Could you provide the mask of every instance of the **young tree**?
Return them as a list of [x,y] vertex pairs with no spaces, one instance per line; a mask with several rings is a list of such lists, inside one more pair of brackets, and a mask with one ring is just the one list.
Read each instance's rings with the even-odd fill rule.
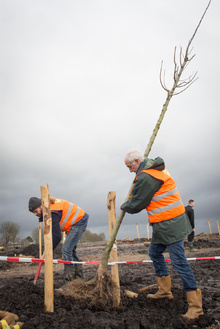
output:
[[[76,298],[81,299],[89,297],[91,300],[90,305],[96,306],[97,305],[102,305],[105,309],[111,299],[113,302],[111,289],[112,287],[112,282],[107,271],[108,259],[122,221],[125,215],[125,211],[120,211],[120,212],[106,246],[102,255],[101,261],[95,278],[86,283],[85,285],[81,284],[77,286],[74,283],[71,287],[71,291],[66,293],[71,295]],[[171,89],[167,88],[164,81],[162,81],[162,66],[161,64],[160,79],[162,87],[166,90],[167,94],[166,100],[163,106],[162,110],[144,154],[145,159],[150,152],[156,136],[168,107],[171,98],[188,88],[195,80],[196,74],[192,75],[187,79],[181,80],[182,73],[186,67],[195,55],[190,58],[190,54],[191,52],[190,47],[193,40],[212,0],[210,0],[193,34],[193,35],[189,41],[184,56],[181,48],[180,47],[179,61],[179,65],[177,65],[176,56],[176,47],[174,53],[174,72],[173,76],[174,82]],[[126,201],[132,193],[134,182],[129,189],[128,196],[125,200]]]
[[13,244],[14,247],[15,245],[15,240],[20,230],[20,225],[15,223],[11,223],[11,240]]
[[[146,149],[144,153],[144,158],[147,158],[150,152],[155,139],[169,104],[172,97],[181,93],[189,87],[196,79],[196,74],[198,73],[193,74],[188,78],[181,79],[183,72],[186,67],[195,56],[195,55],[190,57],[191,51],[190,47],[194,38],[212,0],[210,0],[188,44],[186,48],[185,54],[183,54],[182,47],[180,48],[179,59],[179,64],[177,64],[176,55],[176,47],[174,53],[174,64],[173,81],[173,85],[170,90],[166,86],[164,79],[162,81],[162,69],[163,61],[161,65],[160,76],[160,82],[163,88],[167,93],[166,101],[163,106],[158,120],[153,131]],[[108,262],[110,252],[125,214],[124,210],[120,212],[107,244],[102,256],[101,263],[98,270],[106,270]],[[132,193],[133,187],[133,182],[128,193],[128,196],[125,201],[127,201],[129,197]]]

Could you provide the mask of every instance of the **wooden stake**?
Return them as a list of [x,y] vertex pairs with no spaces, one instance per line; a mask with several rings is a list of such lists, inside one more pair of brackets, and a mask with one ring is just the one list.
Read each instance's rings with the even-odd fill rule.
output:
[[66,236],[65,232],[60,233],[62,234],[62,244],[64,244],[66,237]]
[[219,226],[218,219],[216,219],[218,230],[219,235],[220,235],[220,231]]
[[41,226],[41,222],[39,222],[39,258],[41,258],[42,254],[42,237]]
[[44,308],[45,312],[54,312],[54,300],[53,277],[53,261],[52,238],[52,220],[50,208],[50,199],[48,185],[45,185],[41,186],[41,199],[43,210],[44,233],[44,247],[45,269],[45,289],[44,293],[45,297],[44,304]]
[[134,297],[138,297],[138,294],[128,290],[125,290],[124,293],[127,297],[133,298]]
[[208,218],[208,222],[210,233],[211,235],[212,233],[210,222]]
[[135,240],[131,238],[124,238],[120,240],[122,241],[120,242],[132,242]]
[[150,285],[140,289],[139,290],[140,293],[148,291],[155,289],[158,289],[158,284],[152,284],[154,285]]
[[139,234],[138,225],[136,222],[136,227],[137,231],[138,239],[140,238]]
[[[116,218],[115,213],[115,204],[116,192],[109,192],[107,200],[108,213],[109,227],[109,236],[110,236],[114,227]],[[113,307],[116,308],[120,305],[120,284],[119,279],[118,264],[114,265],[112,265],[111,268],[112,280],[116,283],[116,287],[113,291]],[[110,258],[111,262],[117,262],[117,246],[116,239],[111,250],[110,254]]]
[[147,237],[149,241],[149,226],[148,222],[146,223],[147,229]]

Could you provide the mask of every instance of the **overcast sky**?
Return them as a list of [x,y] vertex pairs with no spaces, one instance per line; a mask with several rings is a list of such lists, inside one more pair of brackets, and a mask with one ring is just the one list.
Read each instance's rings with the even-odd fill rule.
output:
[[[116,216],[118,216],[120,205],[125,199],[134,176],[124,165],[124,156],[129,149],[137,149],[144,153],[167,96],[159,81],[160,66],[163,59],[167,87],[171,89],[172,83],[174,48],[182,46],[184,51],[207,5],[209,0],[159,0],[155,1],[143,0],[89,0],[85,1],[67,0],[0,0],[0,107],[1,111],[0,148],[0,175],[1,179],[0,194],[0,222],[11,221],[20,224],[20,237],[28,237],[38,225],[36,217],[28,211],[28,199],[33,196],[40,197],[40,186],[48,183],[50,195],[68,200],[78,205],[90,215],[88,228],[93,232],[108,234],[107,196],[109,191],[116,191]],[[161,156],[176,182],[184,204],[192,197],[195,201],[196,233],[209,232],[208,218],[213,232],[217,232],[216,218],[220,219],[220,176],[218,166],[220,162],[219,128],[220,116],[219,98],[220,56],[220,1],[213,0],[192,44],[192,55],[197,54],[187,68],[183,77],[187,78],[197,71],[199,79],[186,91],[172,99],[149,156],[153,158]],[[117,238],[137,237],[136,226],[138,222],[140,237],[146,237],[147,212],[143,211],[135,216],[126,214]]]

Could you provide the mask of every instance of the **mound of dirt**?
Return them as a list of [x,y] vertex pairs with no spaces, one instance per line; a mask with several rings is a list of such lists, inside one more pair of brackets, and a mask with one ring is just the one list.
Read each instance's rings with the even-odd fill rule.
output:
[[[139,289],[156,283],[156,277],[152,263],[142,263],[120,264],[119,270],[122,304],[118,309],[107,312],[102,309],[88,307],[88,303],[75,300],[71,297],[56,293],[54,295],[54,313],[44,312],[44,269],[42,269],[36,285],[32,284],[37,268],[37,264],[18,264],[0,261],[0,309],[17,314],[21,322],[24,322],[23,329],[30,329],[35,328],[42,329],[46,328],[63,329],[88,329],[92,328],[101,329],[140,329],[157,329],[215,328],[219,328],[220,318],[220,281],[219,277],[220,265],[220,259],[205,259],[207,260],[189,261],[197,281],[198,287],[202,289],[204,313],[195,325],[187,325],[180,316],[187,311],[187,303],[185,294],[182,288],[182,283],[179,276],[170,263],[166,263],[172,279],[172,289],[175,301],[171,302],[164,300],[149,302],[146,298],[147,293],[139,293],[137,298],[128,298],[123,293],[126,289],[138,293]],[[185,249],[187,258],[194,257],[203,257],[220,256],[220,237],[216,235],[200,236],[196,236],[195,243],[198,252],[190,253],[186,242]],[[118,241],[118,258],[122,260],[134,259],[139,260],[148,259],[148,248],[144,244],[148,239],[135,239],[134,241],[125,243]],[[87,261],[100,260],[105,244],[106,243],[92,243],[80,244],[77,249],[80,259]],[[54,288],[59,288],[63,283],[63,265],[56,265],[54,269]],[[84,265],[84,280],[88,281],[95,277],[98,265]],[[17,250],[15,254],[31,255],[38,258],[38,246],[32,245],[22,250]],[[54,259],[61,259],[62,246],[60,245],[54,254]],[[6,269],[2,269],[2,264],[11,265]],[[32,268],[33,273],[29,275],[27,270]],[[9,256],[6,251],[0,253]]]

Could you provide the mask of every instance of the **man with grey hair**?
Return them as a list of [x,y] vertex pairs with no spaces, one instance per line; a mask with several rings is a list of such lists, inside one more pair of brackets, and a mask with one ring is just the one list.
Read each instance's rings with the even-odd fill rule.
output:
[[157,277],[158,287],[158,291],[154,294],[147,294],[148,300],[156,300],[166,298],[170,300],[174,299],[171,290],[171,278],[168,272],[165,260],[163,254],[167,248],[173,266],[179,274],[183,284],[183,288],[186,294],[189,307],[187,312],[183,316],[187,322],[194,321],[203,313],[202,304],[202,297],[201,290],[197,288],[196,280],[185,256],[183,240],[192,230],[188,219],[185,212],[185,208],[183,204],[175,183],[166,167],[163,159],[159,157],[155,159],[145,159],[139,151],[134,150],[127,153],[125,157],[125,164],[128,168],[130,172],[136,172],[134,183],[131,197],[121,205],[121,209],[126,212],[133,214],[146,209],[148,214],[148,218],[153,230],[152,239],[149,248],[149,255],[153,263]]
[[140,160],[142,162],[144,159],[143,155],[138,151],[134,150],[132,150],[128,152],[125,157],[125,160],[127,160],[131,163],[135,163],[135,160]]

